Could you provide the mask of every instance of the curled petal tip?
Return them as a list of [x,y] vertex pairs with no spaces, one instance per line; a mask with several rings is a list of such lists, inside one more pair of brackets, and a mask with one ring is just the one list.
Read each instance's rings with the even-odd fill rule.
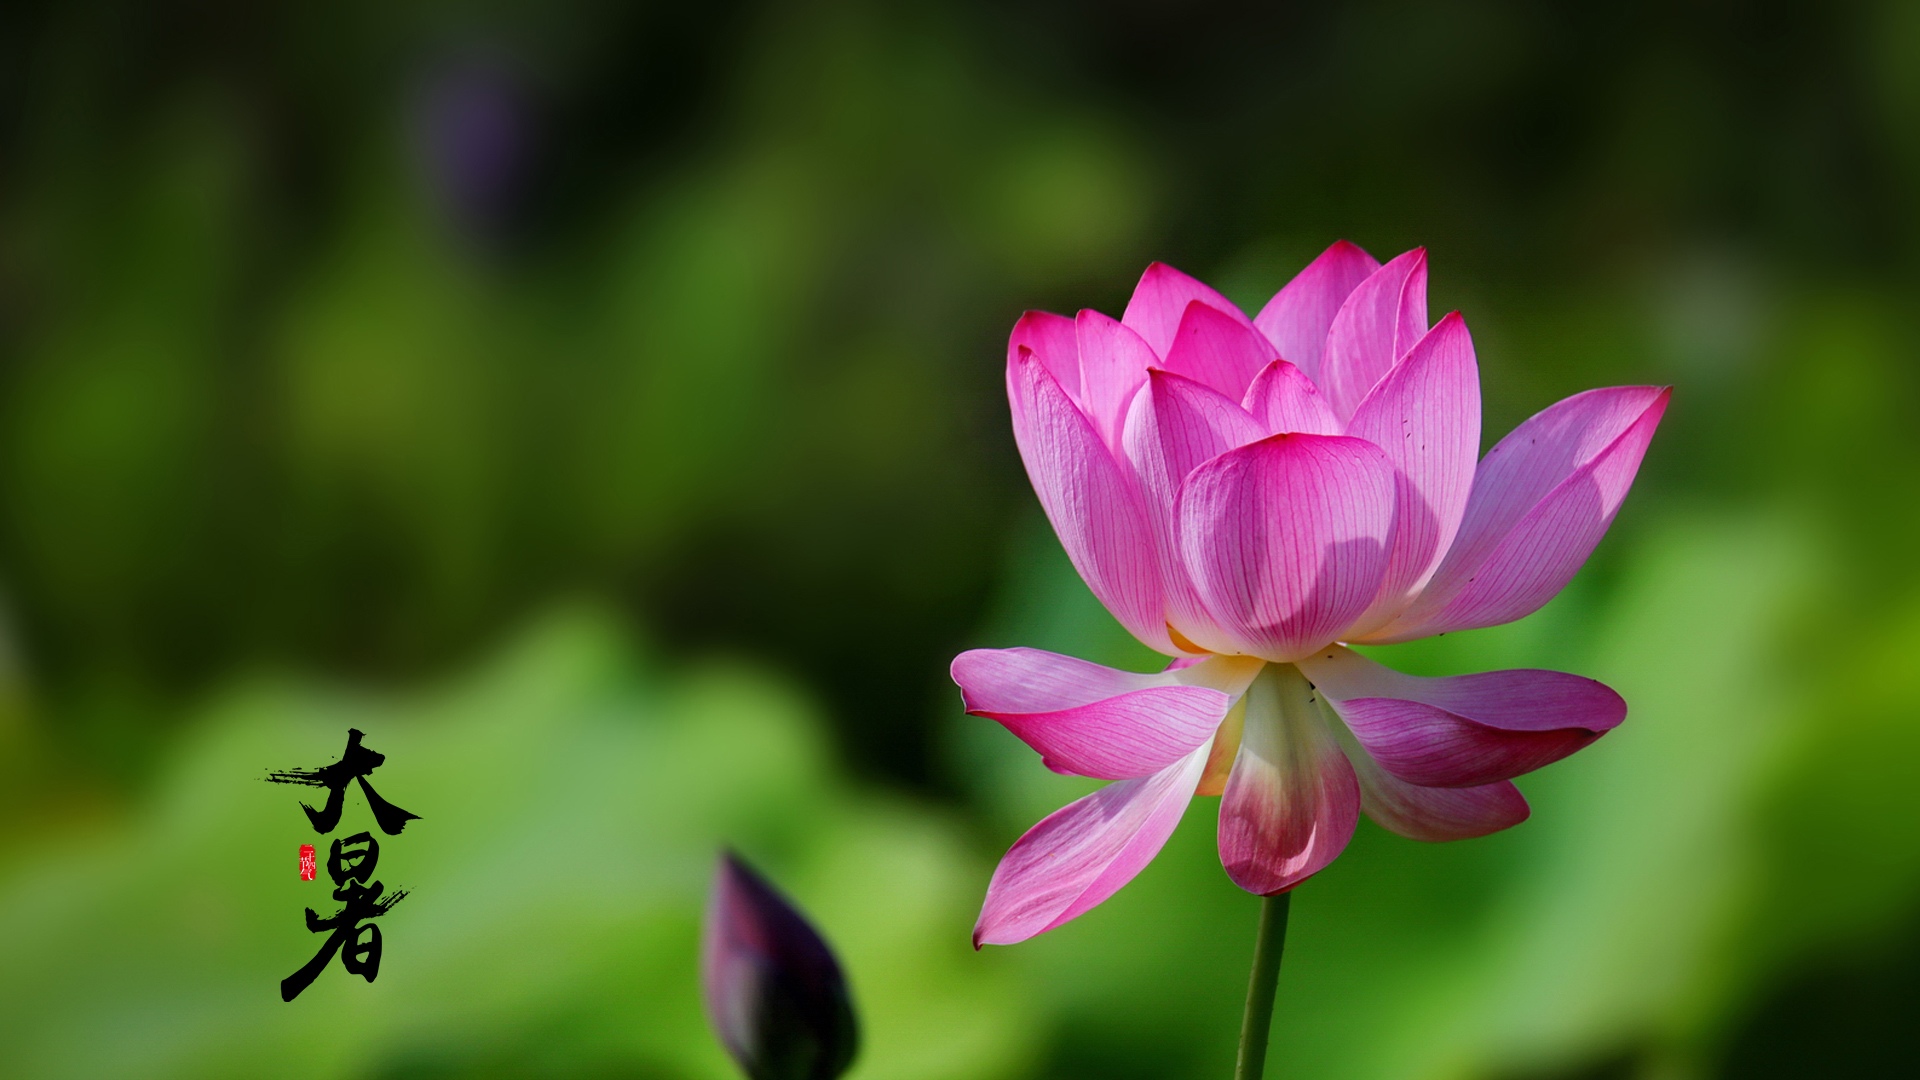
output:
[[857,1051],[857,1023],[842,971],[826,941],[785,898],[731,851],[723,851],[711,887],[702,938],[701,965],[703,996],[709,1019],[722,1045],[751,1080],[834,1080],[848,1069]]

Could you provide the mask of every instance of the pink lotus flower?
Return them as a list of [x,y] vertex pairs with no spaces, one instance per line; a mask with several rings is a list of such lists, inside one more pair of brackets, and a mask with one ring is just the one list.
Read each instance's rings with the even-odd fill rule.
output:
[[1161,848],[1195,794],[1221,795],[1218,848],[1231,880],[1258,895],[1284,893],[1324,867],[1347,845],[1362,810],[1390,831],[1431,842],[1485,835],[1520,823],[1530,809],[1510,780],[1584,747],[1624,719],[1626,703],[1604,684],[1540,669],[1421,679],[1390,670],[1345,647],[1350,643],[1390,643],[1512,621],[1537,610],[1569,581],[1602,537],[1625,496],[1670,396],[1664,387],[1620,387],[1579,393],[1530,418],[1479,460],[1480,405],[1475,355],[1465,322],[1454,312],[1428,328],[1424,250],[1381,264],[1345,241],[1318,257],[1251,319],[1208,286],[1159,263],[1148,268],[1119,322],[1096,312],[1024,315],[1010,337],[1007,377],[1016,439],[1034,488],[1073,564],[1102,603],[1138,640],[1175,659],[1162,674],[1134,674],[1028,648],[967,651],[951,667],[969,712],[1001,722],[1059,772],[1118,781],[1042,820],[1013,846],[996,869],[974,935],[975,943],[1013,944],[1079,916],[1126,884]]

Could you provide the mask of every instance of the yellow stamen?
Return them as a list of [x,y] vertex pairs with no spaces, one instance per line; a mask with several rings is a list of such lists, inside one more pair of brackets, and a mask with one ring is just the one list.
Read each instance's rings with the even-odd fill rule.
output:
[[1175,646],[1185,652],[1192,654],[1205,654],[1207,650],[1192,642],[1179,632],[1170,622],[1166,626],[1170,639]]

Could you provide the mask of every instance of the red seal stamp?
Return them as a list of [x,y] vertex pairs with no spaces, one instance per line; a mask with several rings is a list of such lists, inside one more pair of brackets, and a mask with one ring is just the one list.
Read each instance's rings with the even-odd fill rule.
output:
[[299,848],[299,867],[300,879],[304,881],[313,881],[316,877],[316,850],[314,846],[309,844],[301,844]]

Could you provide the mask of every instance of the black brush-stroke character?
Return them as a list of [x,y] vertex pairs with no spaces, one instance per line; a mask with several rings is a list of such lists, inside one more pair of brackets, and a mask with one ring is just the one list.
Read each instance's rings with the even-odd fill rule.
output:
[[408,894],[404,889],[379,900],[384,884],[379,881],[368,882],[378,861],[379,845],[369,832],[364,832],[333,841],[327,865],[330,877],[337,884],[332,897],[346,905],[332,916],[323,920],[311,907],[304,912],[309,933],[332,931],[314,957],[280,984],[283,1001],[291,1002],[316,979],[338,952],[344,968],[371,983],[377,977],[382,951],[382,938],[379,926],[367,921],[385,914]]
[[406,822],[420,817],[382,799],[370,784],[366,776],[385,761],[385,756],[362,745],[363,732],[351,728],[346,749],[339,761],[319,769],[272,771],[267,778],[269,782],[329,788],[329,795],[324,807],[318,810],[302,802],[302,806],[316,831],[322,834],[330,833],[338,824],[344,805],[345,790],[349,782],[357,780],[382,831],[389,835],[399,835]]

